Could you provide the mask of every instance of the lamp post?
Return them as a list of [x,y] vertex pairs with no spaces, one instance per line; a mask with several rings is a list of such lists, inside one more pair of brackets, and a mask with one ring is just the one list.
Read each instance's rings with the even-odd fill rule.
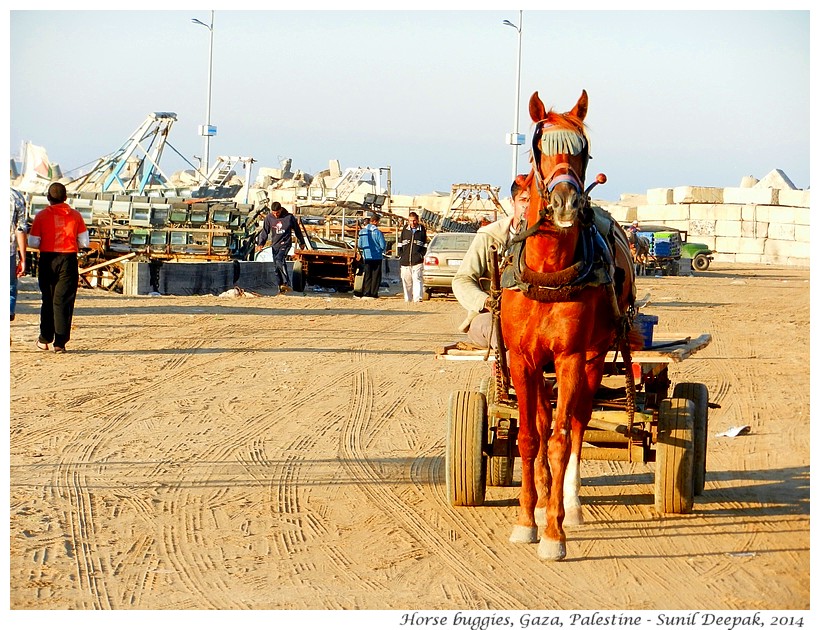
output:
[[513,146],[513,162],[512,181],[518,174],[518,147],[524,143],[524,136],[518,132],[519,126],[520,94],[521,66],[521,51],[523,20],[523,11],[520,9],[518,26],[507,20],[503,20],[502,24],[515,28],[518,34],[517,62],[516,73],[516,90],[514,120],[514,131],[506,136],[507,143]]
[[199,127],[200,135],[204,136],[204,153],[201,165],[201,172],[203,181],[207,179],[209,164],[209,145],[210,137],[216,134],[216,127],[211,125],[211,107],[213,54],[213,39],[214,31],[213,27],[214,19],[214,12],[212,9],[210,24],[207,24],[195,18],[190,19],[192,23],[203,26],[209,30],[208,72],[207,98],[206,107],[206,124]]

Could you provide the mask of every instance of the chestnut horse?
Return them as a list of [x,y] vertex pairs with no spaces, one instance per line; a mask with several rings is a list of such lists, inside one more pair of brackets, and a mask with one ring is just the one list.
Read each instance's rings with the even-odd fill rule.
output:
[[[536,91],[529,101],[529,112],[536,125],[532,146],[529,208],[516,236],[510,257],[516,280],[514,288],[503,288],[501,303],[501,331],[508,353],[509,372],[519,407],[518,444],[522,469],[519,516],[509,541],[532,543],[539,542],[538,525],[544,525],[537,554],[547,560],[562,560],[566,554],[565,525],[582,523],[579,467],[584,431],[591,417],[593,397],[601,382],[607,352],[617,344],[628,364],[631,360],[627,340],[635,307],[634,270],[624,230],[602,210],[595,212],[591,206],[584,181],[590,151],[584,123],[589,102],[584,90],[573,110],[563,114],[546,110]],[[554,364],[557,398],[554,414],[551,405],[552,385],[543,375],[548,364]],[[604,183],[605,176],[599,175],[596,183]]]

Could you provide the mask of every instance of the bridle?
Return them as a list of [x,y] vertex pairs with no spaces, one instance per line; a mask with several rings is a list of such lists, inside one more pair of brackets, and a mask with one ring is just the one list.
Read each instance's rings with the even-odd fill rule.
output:
[[542,152],[541,146],[544,128],[554,126],[544,119],[537,122],[532,140],[531,163],[535,184],[541,203],[538,213],[538,220],[514,237],[514,240],[522,240],[538,232],[541,226],[553,222],[554,212],[551,197],[554,188],[560,183],[567,183],[573,187],[581,197],[582,214],[591,214],[591,212],[584,213],[583,209],[589,208],[589,193],[600,181],[600,176],[584,191],[585,172],[589,160],[588,141],[582,133],[567,129],[564,134],[558,134],[559,138],[560,152],[575,155],[581,154],[582,164],[580,175],[567,161],[556,164],[548,174],[542,174],[540,164]]

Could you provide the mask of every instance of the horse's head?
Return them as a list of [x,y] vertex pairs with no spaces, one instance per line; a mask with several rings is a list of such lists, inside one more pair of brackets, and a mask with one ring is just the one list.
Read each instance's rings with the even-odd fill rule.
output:
[[530,114],[536,126],[532,141],[532,151],[531,156],[534,179],[527,222],[531,225],[549,220],[558,228],[568,228],[575,224],[587,204],[584,183],[586,170],[589,159],[589,144],[584,125],[588,107],[588,97],[585,89],[571,111],[561,114],[551,110],[547,111],[537,92],[533,93],[529,103]]

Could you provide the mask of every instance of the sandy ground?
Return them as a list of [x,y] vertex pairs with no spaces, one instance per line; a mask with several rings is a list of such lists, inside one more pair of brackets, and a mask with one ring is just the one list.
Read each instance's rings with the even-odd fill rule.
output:
[[[39,299],[35,279],[24,278],[10,349],[10,609],[73,609],[548,610],[789,610],[810,608],[809,270],[719,265],[697,277],[639,278],[639,296],[650,291],[652,303],[643,311],[660,317],[656,333],[712,333],[711,345],[669,370],[673,382],[704,382],[717,409],[710,410],[707,482],[690,515],[659,517],[653,510],[654,463],[584,462],[582,494],[588,524],[568,531],[568,560],[549,564],[537,559],[535,546],[513,546],[506,541],[517,510],[517,488],[488,488],[485,507],[452,508],[444,484],[447,400],[452,390],[476,389],[489,368],[484,363],[435,360],[434,347],[463,338],[455,330],[464,313],[452,298],[408,305],[395,293],[372,303],[321,293],[250,298],[192,297],[128,297],[81,289],[69,354],[36,352]],[[752,432],[735,438],[715,436],[731,426],[748,424]]]

